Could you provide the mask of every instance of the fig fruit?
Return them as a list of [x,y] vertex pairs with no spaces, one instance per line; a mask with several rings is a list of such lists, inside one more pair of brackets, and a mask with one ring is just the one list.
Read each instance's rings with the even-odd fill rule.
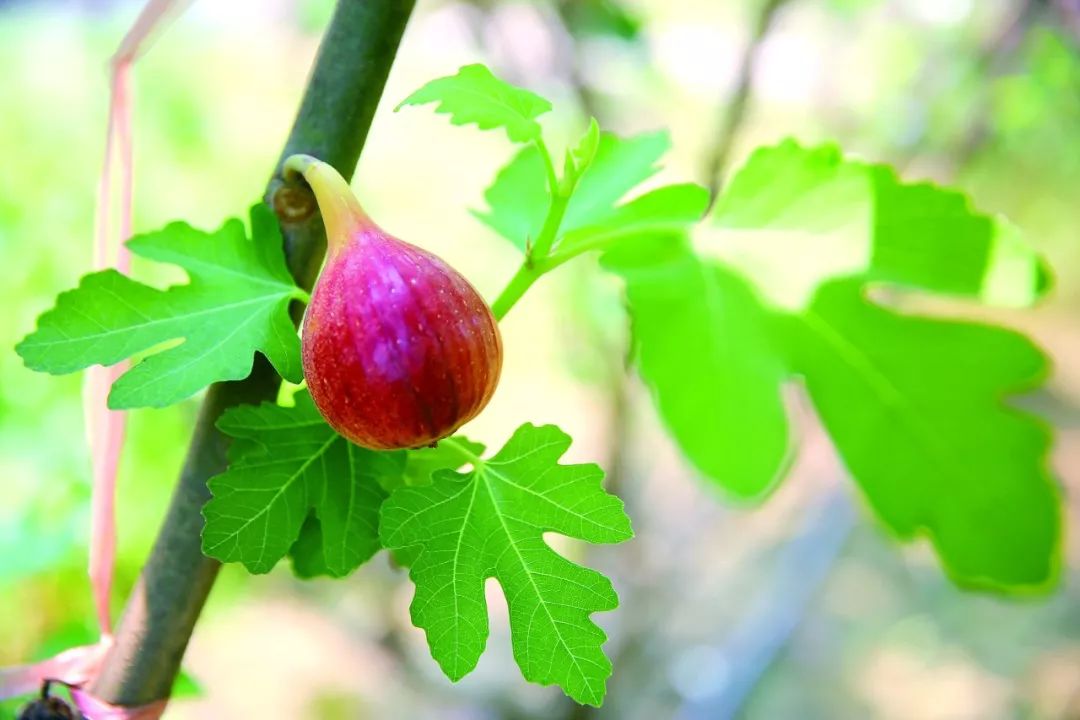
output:
[[68,704],[58,697],[51,695],[50,690],[53,681],[47,680],[42,684],[40,696],[24,707],[17,716],[17,720],[74,720],[83,716],[76,713]]
[[77,716],[68,704],[56,697],[48,697],[33,701],[21,710],[17,720],[75,720]]
[[328,244],[326,260],[307,308],[302,330],[302,358],[305,378],[314,403],[330,425],[353,443],[370,449],[383,450],[431,446],[480,413],[493,394],[501,371],[502,343],[496,320],[487,304],[469,282],[439,257],[384,232],[365,214],[347,182],[329,165],[309,156],[297,155],[286,160],[286,173],[301,173],[314,192],[325,224]]

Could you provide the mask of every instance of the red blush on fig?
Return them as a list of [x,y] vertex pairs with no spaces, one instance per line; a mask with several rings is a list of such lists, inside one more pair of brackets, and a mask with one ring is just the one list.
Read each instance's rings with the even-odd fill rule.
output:
[[329,237],[327,258],[306,312],[302,336],[304,374],[314,402],[328,423],[347,439],[363,447],[380,450],[429,446],[453,433],[482,410],[494,393],[502,366],[502,346],[498,326],[487,304],[467,280],[437,256],[383,232],[363,211],[343,178],[330,166],[307,156],[292,156],[286,163],[287,170],[302,173],[317,197]]

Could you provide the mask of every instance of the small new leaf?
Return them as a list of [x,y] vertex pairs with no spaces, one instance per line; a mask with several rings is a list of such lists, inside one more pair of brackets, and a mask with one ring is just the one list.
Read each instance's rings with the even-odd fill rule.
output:
[[562,465],[557,462],[570,445],[570,438],[555,426],[522,425],[494,458],[482,459],[463,452],[473,467],[470,472],[439,471],[429,486],[397,489],[383,505],[379,532],[385,548],[411,552],[410,575],[417,587],[411,610],[413,623],[425,630],[433,657],[453,681],[473,670],[486,644],[489,629],[483,581],[491,577],[498,579],[508,603],[514,655],[527,681],[558,685],[577,702],[600,705],[612,665],[601,650],[606,634],[588,617],[594,612],[615,609],[618,600],[609,580],[594,571],[569,562],[546,545],[542,534],[552,532],[596,543],[617,543],[630,538],[633,532],[620,500],[601,489],[602,470],[594,465]]
[[617,202],[625,196],[634,188],[660,171],[659,160],[671,147],[669,135],[664,130],[622,138],[612,133],[602,133],[593,158],[577,184],[562,225],[565,231],[602,221],[613,213]]
[[590,118],[589,126],[577,145],[569,151],[575,174],[580,175],[591,164],[599,147],[600,131],[596,118]]
[[538,148],[531,144],[517,153],[498,173],[493,184],[488,187],[483,196],[489,209],[485,211],[471,210],[473,215],[524,253],[530,240],[538,237],[551,203],[544,160]]
[[[287,408],[268,403],[257,406],[241,406],[228,410],[218,422],[218,428],[234,440],[229,452],[229,470],[208,480],[213,497],[204,507],[203,552],[224,562],[241,562],[251,573],[267,573],[291,548],[300,559],[298,574],[307,575],[326,573],[338,577],[348,574],[379,550],[377,527],[378,510],[387,494],[383,487],[386,477],[400,477],[404,467],[404,452],[373,452],[353,445],[340,436],[323,420],[306,390],[295,395],[295,407]],[[306,521],[305,540],[295,547]]]
[[578,146],[567,148],[564,166],[564,173],[562,182],[572,189],[580,177],[593,161],[599,145],[600,133],[599,126],[595,118],[590,118],[590,123],[585,133],[579,141]]
[[473,64],[462,67],[457,74],[432,80],[409,96],[398,105],[396,111],[406,105],[420,105],[437,101],[436,112],[448,114],[452,124],[461,125],[473,123],[483,130],[503,128],[511,141],[524,143],[540,139],[541,129],[535,118],[551,110],[550,102],[533,93],[500,80],[483,64]]
[[262,352],[285,379],[300,381],[299,339],[288,313],[289,302],[305,296],[295,285],[285,265],[278,223],[270,210],[260,203],[251,209],[252,239],[247,239],[242,222],[232,218],[213,234],[176,221],[159,231],[134,237],[127,244],[131,252],[151,260],[178,265],[187,271],[191,282],[159,291],[112,270],[86,275],[76,289],[60,294],[55,307],[39,317],[38,328],[15,348],[30,369],[57,374],[67,373],[98,364],[110,365],[169,341],[183,341],[149,356],[116,380],[108,399],[112,408],[163,407],[183,399],[216,381],[239,380],[250,374],[255,352]]
[[[580,174],[560,227],[560,236],[588,228],[606,232],[625,222],[642,222],[642,212],[651,210],[698,219],[705,206],[691,213],[686,213],[685,206],[699,203],[700,192],[686,189],[687,185],[671,186],[682,190],[667,190],[679,194],[677,198],[661,195],[652,199],[664,202],[645,201],[646,207],[637,206],[629,211],[624,209],[638,201],[619,206],[618,202],[637,186],[658,172],[658,160],[671,147],[667,134],[662,132],[647,133],[627,138],[604,132],[594,135],[591,125],[580,143],[569,155]],[[475,216],[524,252],[527,239],[538,237],[551,201],[542,158],[536,147],[528,147],[519,152],[500,172],[484,196],[489,208],[486,212],[474,212]],[[663,203],[676,199],[677,207],[666,208]]]

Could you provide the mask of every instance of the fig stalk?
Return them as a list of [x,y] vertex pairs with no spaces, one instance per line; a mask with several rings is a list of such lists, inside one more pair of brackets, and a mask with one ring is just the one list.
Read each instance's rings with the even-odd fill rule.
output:
[[363,227],[375,226],[361,206],[348,183],[332,166],[307,155],[293,155],[286,159],[283,166],[287,178],[294,175],[302,176],[316,196],[326,232],[328,253],[336,252],[343,245],[347,244],[346,239],[354,232]]

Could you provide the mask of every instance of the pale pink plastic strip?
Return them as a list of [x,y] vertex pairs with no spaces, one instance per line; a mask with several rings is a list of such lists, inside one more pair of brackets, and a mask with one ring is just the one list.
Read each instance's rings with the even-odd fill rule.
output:
[[[83,400],[93,477],[88,571],[101,635],[97,644],[72,648],[36,664],[0,669],[0,699],[36,692],[45,680],[55,680],[70,686],[78,709],[90,720],[157,720],[165,710],[166,700],[135,708],[112,706],[80,689],[95,677],[113,641],[110,608],[110,601],[116,546],[115,506],[116,481],[126,422],[125,412],[108,409],[107,396],[112,383],[128,368],[126,362],[110,367],[92,366],[85,376]],[[131,236],[133,217],[133,176],[132,109],[130,79],[132,64],[146,47],[151,33],[185,6],[189,0],[149,0],[125,37],[111,62],[112,74],[105,154],[98,190],[93,259],[95,271],[112,267],[126,274],[130,267],[130,255],[123,243]],[[113,207],[114,161],[119,158],[120,216],[118,233],[111,233],[109,217]]]
[[82,714],[91,720],[159,720],[167,706],[167,701],[163,700],[139,707],[121,707],[108,704],[95,698],[79,688],[73,688],[71,692],[77,706]]
[[[92,463],[93,481],[91,527],[88,570],[94,595],[94,602],[103,642],[111,638],[110,595],[115,555],[116,536],[114,504],[116,479],[126,422],[126,413],[108,409],[107,397],[111,384],[128,368],[126,362],[109,367],[93,366],[87,370],[84,387],[84,414]],[[104,164],[98,191],[98,215],[95,235],[94,270],[114,267],[126,275],[130,266],[130,254],[122,242],[130,237],[133,196],[132,177],[132,152],[129,123],[131,110],[129,90],[130,62],[121,60],[114,68],[112,95]],[[114,152],[119,154],[121,169],[121,212],[118,242],[110,242],[109,217]]]

